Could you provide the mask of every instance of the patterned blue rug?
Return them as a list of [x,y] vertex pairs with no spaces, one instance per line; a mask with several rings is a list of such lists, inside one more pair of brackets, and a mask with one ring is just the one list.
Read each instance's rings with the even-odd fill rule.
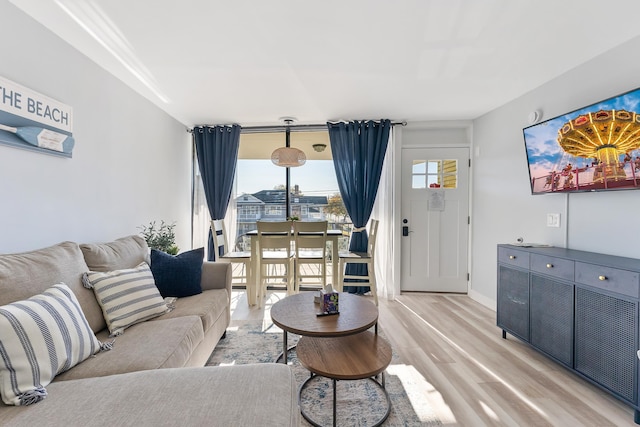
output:
[[[207,364],[211,366],[256,363],[272,363],[282,350],[282,331],[273,324],[259,321],[247,321],[242,323],[235,322],[227,330],[227,336],[218,343]],[[394,351],[392,362],[385,373],[386,388],[391,401],[391,412],[383,426],[434,426],[443,425],[434,413],[425,396],[426,392],[417,375],[404,365],[398,362],[398,358]],[[384,394],[379,387],[369,380],[337,381],[337,426],[370,426],[382,417],[386,409]],[[301,405],[309,416],[321,425],[332,425],[332,412],[333,390],[331,381],[322,377],[316,377],[303,392]],[[309,372],[300,365],[293,350],[288,358],[294,372],[299,386],[309,377]],[[289,334],[289,345],[294,345],[299,337]],[[303,418],[300,426],[311,426]]]

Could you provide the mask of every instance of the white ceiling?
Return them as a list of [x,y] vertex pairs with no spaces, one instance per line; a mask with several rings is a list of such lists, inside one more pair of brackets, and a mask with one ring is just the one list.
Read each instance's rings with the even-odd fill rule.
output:
[[353,0],[304,1],[300,0],[9,0],[185,125],[235,123],[246,125],[278,125],[280,116],[295,116],[299,123],[323,123],[328,120],[385,118],[408,121],[473,119],[506,103],[615,46],[639,35],[640,0]]

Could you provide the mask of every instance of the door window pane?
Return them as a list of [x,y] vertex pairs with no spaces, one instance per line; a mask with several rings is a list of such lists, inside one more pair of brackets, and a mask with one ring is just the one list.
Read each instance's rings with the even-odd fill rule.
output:
[[422,175],[413,175],[412,178],[412,188],[415,189],[421,189],[426,188],[426,184],[425,179],[426,175],[420,174]]
[[426,161],[424,160],[414,160],[413,162],[412,173],[415,174],[425,174],[426,172]]

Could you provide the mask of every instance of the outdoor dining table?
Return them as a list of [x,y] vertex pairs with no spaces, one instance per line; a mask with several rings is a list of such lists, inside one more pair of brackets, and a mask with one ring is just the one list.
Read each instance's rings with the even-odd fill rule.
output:
[[[246,236],[250,237],[251,251],[251,261],[250,276],[247,282],[251,284],[251,288],[247,287],[247,294],[250,306],[256,304],[259,274],[257,272],[259,267],[258,262],[258,232],[257,229],[246,232]],[[343,235],[342,230],[327,230],[327,241],[331,243],[332,284],[334,288],[338,286],[339,274],[339,249],[338,245],[339,239]],[[294,238],[292,233],[292,243]]]

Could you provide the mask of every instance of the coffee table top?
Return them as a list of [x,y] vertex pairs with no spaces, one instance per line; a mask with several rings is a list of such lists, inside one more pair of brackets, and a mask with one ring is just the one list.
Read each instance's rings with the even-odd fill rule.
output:
[[313,298],[318,292],[302,292],[287,297],[275,303],[270,311],[273,322],[285,331],[305,336],[330,337],[344,336],[367,330],[376,323],[378,318],[378,310],[375,304],[357,295],[346,293],[339,293],[339,307],[340,313],[336,315],[319,316],[315,315],[319,310],[319,305],[314,303]]
[[391,361],[392,355],[392,348],[385,339],[369,331],[343,337],[332,337],[326,338],[303,336],[298,342],[296,351],[299,361],[305,368],[314,373],[325,377],[340,380],[353,380],[362,379],[374,376],[385,370]]

